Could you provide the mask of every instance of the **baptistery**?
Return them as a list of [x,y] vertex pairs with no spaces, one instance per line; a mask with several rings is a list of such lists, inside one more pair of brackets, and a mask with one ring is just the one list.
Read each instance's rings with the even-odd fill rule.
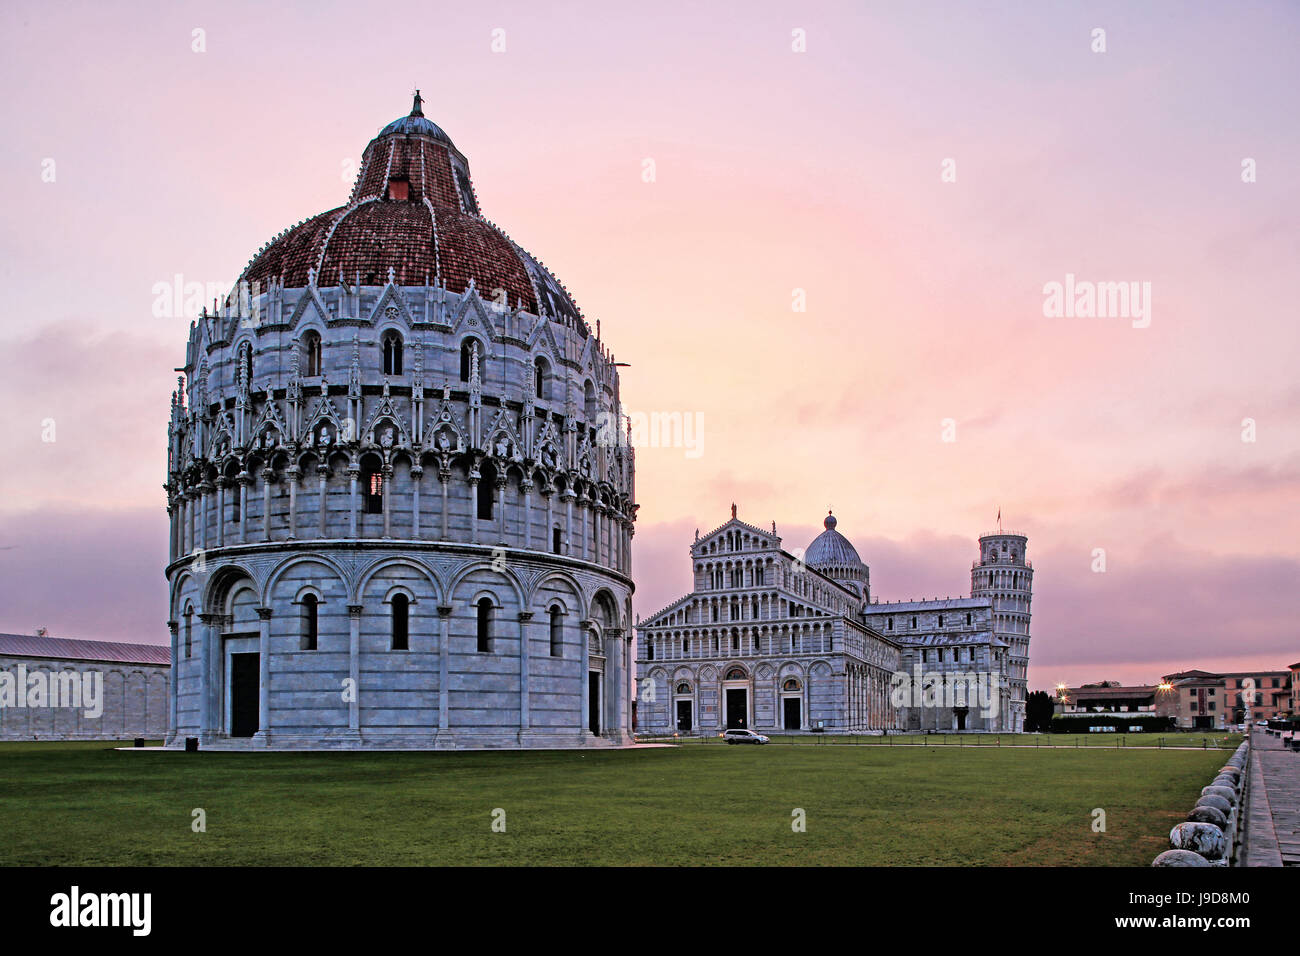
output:
[[193,321],[170,417],[166,492],[171,535],[167,570],[173,667],[168,746],[180,748],[428,748],[613,746],[629,742],[629,633],[635,461],[623,423],[616,363],[559,281],[480,211],[467,160],[441,128],[426,118],[418,91],[410,114],[384,127],[367,146],[347,202],[284,230],[255,254],[226,299]]

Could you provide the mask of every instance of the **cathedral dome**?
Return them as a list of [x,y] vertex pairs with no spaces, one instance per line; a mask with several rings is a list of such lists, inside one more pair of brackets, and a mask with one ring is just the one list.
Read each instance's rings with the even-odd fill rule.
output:
[[824,566],[844,567],[862,564],[859,556],[852,544],[836,528],[837,521],[833,514],[828,514],[824,521],[824,530],[808,547],[805,554],[805,563],[817,569]]
[[864,598],[869,597],[869,570],[847,538],[836,530],[837,521],[833,514],[828,513],[823,523],[825,530],[813,540],[806,550],[803,560],[807,566],[850,588]]
[[531,314],[555,319],[587,335],[587,327],[566,289],[538,261],[480,213],[467,162],[445,131],[424,116],[418,90],[411,113],[386,125],[364,150],[359,174],[347,203],[294,225],[270,241],[249,262],[239,281],[264,288],[274,283],[289,287],[384,284],[391,268],[393,281],[400,286],[440,286],[460,295],[472,285],[482,297]]

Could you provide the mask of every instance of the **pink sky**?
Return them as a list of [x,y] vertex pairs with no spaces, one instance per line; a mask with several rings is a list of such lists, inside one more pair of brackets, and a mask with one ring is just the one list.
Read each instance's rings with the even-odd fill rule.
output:
[[[702,452],[645,447],[638,456],[637,609],[647,615],[687,590],[690,537],[724,522],[735,500],[744,519],[778,526],[788,548],[807,545],[829,505],[866,562],[882,600],[966,593],[977,535],[1003,520],[1027,535],[1036,571],[1030,687],[1105,679],[1148,681],[1176,668],[1280,667],[1300,659],[1296,595],[1300,593],[1300,354],[1295,291],[1300,253],[1300,70],[1294,52],[1300,15],[1290,4],[868,4],[672,4],[438,4],[9,4],[0,11],[3,222],[0,226],[0,440],[9,453],[0,491],[0,631],[165,642],[165,464],[167,404],[191,315],[154,316],[154,285],[173,278],[225,287],[260,245],[285,226],[344,202],[360,151],[381,126],[408,110],[413,86],[470,161],[483,211],[558,273],[621,362],[627,409],[703,415]],[[1122,318],[1044,318],[1043,286],[1073,273],[1081,280],[1151,283],[1151,327]],[[1091,52],[1095,27],[1106,30],[1106,53]],[[1091,571],[1095,548],[1106,549],[1107,572]],[[43,419],[56,419],[56,442],[42,442]],[[1257,182],[1241,182],[1245,158],[1256,161]],[[791,51],[793,30],[806,31],[807,52]],[[1241,441],[1244,418],[1255,419],[1256,442]],[[955,422],[956,442],[940,441],[943,419]],[[943,160],[955,161],[956,182],[940,181]],[[793,289],[805,290],[807,311],[792,311]]]

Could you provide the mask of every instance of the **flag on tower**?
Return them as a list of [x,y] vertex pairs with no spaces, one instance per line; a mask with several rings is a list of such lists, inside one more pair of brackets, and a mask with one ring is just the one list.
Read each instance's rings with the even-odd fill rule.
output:
[[999,507],[997,517],[998,528],[1001,532],[1001,516],[1000,505]]

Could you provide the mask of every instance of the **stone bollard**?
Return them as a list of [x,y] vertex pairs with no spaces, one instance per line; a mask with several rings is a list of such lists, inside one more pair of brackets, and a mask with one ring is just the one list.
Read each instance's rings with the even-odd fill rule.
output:
[[1205,867],[1213,865],[1200,854],[1188,850],[1178,849],[1171,849],[1159,854],[1152,863],[1152,867]]
[[1226,834],[1228,829],[1228,815],[1213,806],[1196,806],[1187,814],[1187,821],[1213,824]]
[[1171,849],[1186,850],[1199,854],[1213,864],[1224,860],[1228,846],[1224,831],[1217,826],[1210,823],[1198,822],[1185,822],[1176,825],[1171,831],[1170,836]]
[[1227,866],[1233,858],[1245,795],[1245,769],[1249,751],[1249,741],[1241,744],[1227,760],[1212,782],[1202,789],[1200,797],[1187,816],[1187,821],[1176,825],[1170,833],[1170,849],[1156,857],[1151,866]]
[[1231,802],[1223,797],[1213,794],[1202,796],[1197,800],[1195,806],[1210,806],[1219,810],[1226,816],[1231,812],[1232,808]]

